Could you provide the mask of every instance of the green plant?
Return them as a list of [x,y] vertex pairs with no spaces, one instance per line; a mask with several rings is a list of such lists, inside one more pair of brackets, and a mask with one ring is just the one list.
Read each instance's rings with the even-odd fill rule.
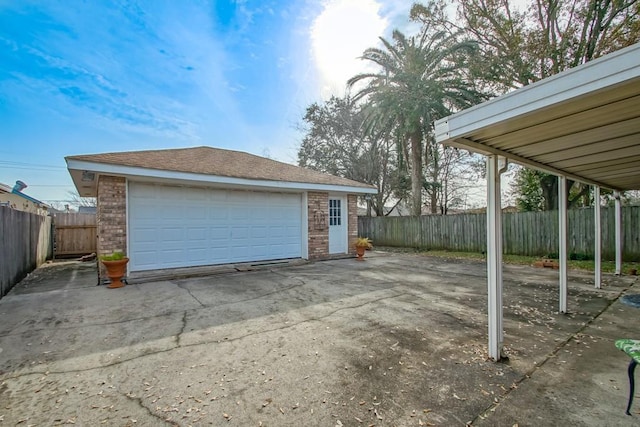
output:
[[591,260],[594,258],[584,253],[579,253],[571,252],[569,255],[569,260],[584,261]]
[[124,253],[120,251],[116,251],[111,254],[107,255],[103,255],[99,258],[103,261],[115,261],[122,260],[126,257]]
[[363,247],[367,249],[369,249],[373,247],[372,242],[369,238],[365,237],[359,237],[355,240],[354,245],[356,247]]

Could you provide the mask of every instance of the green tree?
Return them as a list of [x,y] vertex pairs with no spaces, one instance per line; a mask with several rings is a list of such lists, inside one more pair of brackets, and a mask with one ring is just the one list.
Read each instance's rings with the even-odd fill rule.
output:
[[543,209],[544,201],[541,185],[540,187],[540,176],[541,172],[536,170],[524,168],[521,168],[516,171],[512,187],[514,192],[516,205],[520,211],[539,211]]
[[356,91],[354,100],[364,100],[368,107],[367,123],[370,129],[393,129],[399,137],[398,152],[402,160],[401,166],[405,166],[410,173],[411,191],[411,213],[416,216],[421,214],[424,177],[423,168],[430,158],[430,144],[426,143],[433,140],[432,133],[434,120],[449,115],[452,111],[465,108],[480,101],[482,97],[470,82],[464,72],[471,56],[475,53],[475,44],[467,41],[458,42],[458,36],[435,30],[425,24],[418,35],[409,37],[397,30],[393,32],[391,41],[381,38],[382,48],[367,48],[361,58],[374,64],[378,67],[376,72],[358,74],[348,81],[348,86]]
[[[457,20],[452,20],[437,11],[437,5],[443,2],[432,2],[425,5],[417,4],[412,7],[411,16],[415,19],[453,33],[462,31],[477,41],[483,60],[473,62],[469,72],[485,90],[490,89],[498,93],[526,85],[589,61],[603,55],[638,42],[640,38],[640,3],[636,0],[530,0],[524,9],[515,9],[513,3],[507,0],[457,0]],[[557,191],[558,181],[557,176],[538,172],[524,172],[525,189],[534,184],[530,180],[536,178],[542,194],[542,209],[548,210],[557,208]],[[589,194],[589,187],[571,182],[569,206],[576,205]],[[535,207],[538,202],[537,196],[526,205]],[[535,195],[537,190],[521,194],[524,198]]]
[[431,204],[431,211],[444,215],[448,214],[451,208],[467,208],[468,193],[477,187],[477,183],[484,171],[484,160],[481,156],[475,155],[463,150],[456,149],[439,144],[435,144],[432,151],[432,160],[427,166],[425,173],[425,180],[424,189]]
[[371,205],[377,216],[385,215],[385,205],[393,198],[396,204],[406,196],[406,189],[398,173],[396,162],[395,144],[390,134],[382,132],[370,132],[365,128],[363,106],[356,105],[350,98],[331,97],[328,101],[322,104],[314,103],[307,108],[303,128],[305,135],[298,152],[298,162],[300,166],[375,185],[379,193],[372,198]]
[[[548,188],[545,186],[557,186],[557,177],[554,181],[548,178],[552,175],[536,170],[520,167],[515,173],[513,187],[514,194],[518,208],[522,211],[531,211],[550,210],[557,209],[558,202],[557,197],[557,188]],[[568,208],[591,206],[593,199],[591,186],[570,180],[567,181]],[[607,191],[603,190],[602,195],[607,194]]]

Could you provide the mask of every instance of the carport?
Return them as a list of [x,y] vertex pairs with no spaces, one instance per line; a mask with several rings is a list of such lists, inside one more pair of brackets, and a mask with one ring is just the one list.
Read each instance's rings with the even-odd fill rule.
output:
[[595,204],[595,285],[599,289],[601,281],[600,187],[614,190],[616,218],[615,236],[616,242],[616,274],[620,274],[622,257],[620,191],[640,189],[640,58],[640,44],[636,44],[440,120],[435,123],[436,142],[487,155],[487,257],[489,356],[496,361],[500,359],[503,342],[501,195],[500,183],[501,175],[510,161],[558,176],[559,224],[559,312],[567,313],[567,178],[594,186]]

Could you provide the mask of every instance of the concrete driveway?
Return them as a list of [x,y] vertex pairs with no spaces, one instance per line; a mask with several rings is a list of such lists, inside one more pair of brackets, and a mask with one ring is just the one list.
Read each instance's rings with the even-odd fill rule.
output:
[[293,266],[135,284],[114,290],[96,286],[95,264],[66,263],[49,265],[35,271],[0,302],[0,422],[4,425],[137,425],[338,426],[515,425],[639,425],[640,398],[631,417],[624,415],[628,390],[625,355],[614,348],[613,339],[638,336],[638,310],[617,301],[624,292],[633,292],[635,278],[606,276],[604,289],[595,291],[591,274],[570,272],[569,315],[557,314],[557,272],[522,266],[505,266],[505,341],[510,359],[505,364],[486,361],[486,275],[483,262],[446,260],[417,255],[372,252],[365,263],[347,259]]

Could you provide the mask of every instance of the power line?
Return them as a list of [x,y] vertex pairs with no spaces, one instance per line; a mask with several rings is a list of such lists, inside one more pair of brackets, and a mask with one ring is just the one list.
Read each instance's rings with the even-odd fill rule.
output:
[[34,187],[69,187],[69,188],[73,187],[73,184],[30,184],[29,182],[28,186],[29,188]]
[[7,169],[15,169],[38,170],[50,170],[54,171],[64,169],[67,167],[63,166],[41,164],[37,164],[21,162],[5,161],[0,161],[0,167]]

